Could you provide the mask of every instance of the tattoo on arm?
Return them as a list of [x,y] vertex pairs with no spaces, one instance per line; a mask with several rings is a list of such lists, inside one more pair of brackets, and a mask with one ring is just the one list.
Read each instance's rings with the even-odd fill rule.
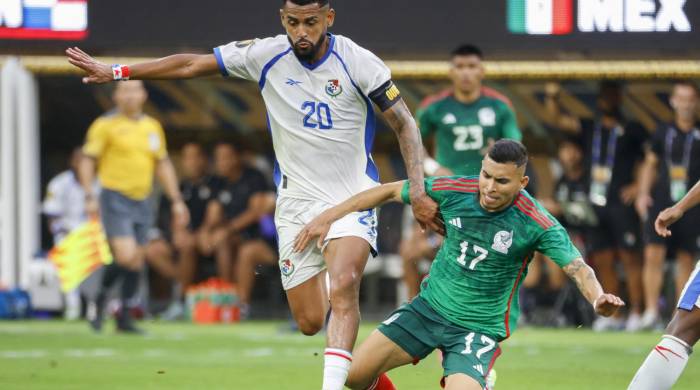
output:
[[420,193],[424,192],[424,188],[423,179],[424,179],[422,162],[423,158],[423,147],[418,128],[410,111],[403,100],[400,100],[389,109],[384,112],[384,117],[397,135],[411,185],[411,193]]
[[563,268],[564,272],[575,282],[580,292],[586,297],[589,302],[593,303],[598,296],[603,293],[602,289],[592,269],[580,258],[578,258]]

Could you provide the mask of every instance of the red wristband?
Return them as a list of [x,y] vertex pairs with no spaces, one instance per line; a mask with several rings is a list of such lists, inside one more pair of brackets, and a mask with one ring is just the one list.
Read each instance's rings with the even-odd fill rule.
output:
[[130,74],[130,70],[128,66],[124,65],[114,64],[113,66],[112,64],[113,79],[116,81],[125,81],[129,80]]

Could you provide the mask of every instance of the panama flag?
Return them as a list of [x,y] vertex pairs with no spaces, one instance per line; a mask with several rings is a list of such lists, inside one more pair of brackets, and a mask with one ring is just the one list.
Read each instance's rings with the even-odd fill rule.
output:
[[572,33],[573,28],[573,8],[572,4],[573,0],[508,0],[508,28],[512,33],[521,34],[546,35],[560,35]]
[[84,39],[88,32],[88,0],[0,0],[0,39],[6,38],[13,39],[60,39],[73,40]]

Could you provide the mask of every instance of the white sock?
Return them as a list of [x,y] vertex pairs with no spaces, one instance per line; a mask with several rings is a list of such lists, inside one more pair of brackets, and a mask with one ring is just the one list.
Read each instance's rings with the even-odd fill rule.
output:
[[346,381],[352,360],[352,353],[340,349],[330,348],[326,348],[324,355],[324,373],[322,390],[342,390]]
[[629,386],[627,390],[668,390],[675,384],[683,371],[688,361],[689,356],[692,352],[692,348],[682,340],[670,335],[664,335],[661,341],[650,353],[636,374]]

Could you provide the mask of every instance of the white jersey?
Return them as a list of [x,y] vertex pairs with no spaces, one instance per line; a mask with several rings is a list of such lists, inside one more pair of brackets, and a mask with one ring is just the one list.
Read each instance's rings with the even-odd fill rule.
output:
[[368,95],[389,81],[391,77],[389,69],[378,57],[345,37],[329,34],[329,49],[324,57],[313,65],[300,61],[295,55],[286,35],[231,43],[215,48],[214,52],[222,74],[258,82],[267,109],[269,126],[276,156],[275,181],[279,195],[300,199],[320,200],[330,204],[337,204],[357,193],[377,185],[379,180],[378,172],[370,153],[375,131],[374,109]]
[[[70,231],[74,229],[87,220],[87,216],[85,210],[85,195],[83,190],[75,175],[72,171],[68,170],[61,173],[50,180],[42,207],[43,213],[53,219],[50,228],[54,236],[54,244],[58,244]],[[96,180],[93,190],[96,195],[99,194],[99,186]]]

